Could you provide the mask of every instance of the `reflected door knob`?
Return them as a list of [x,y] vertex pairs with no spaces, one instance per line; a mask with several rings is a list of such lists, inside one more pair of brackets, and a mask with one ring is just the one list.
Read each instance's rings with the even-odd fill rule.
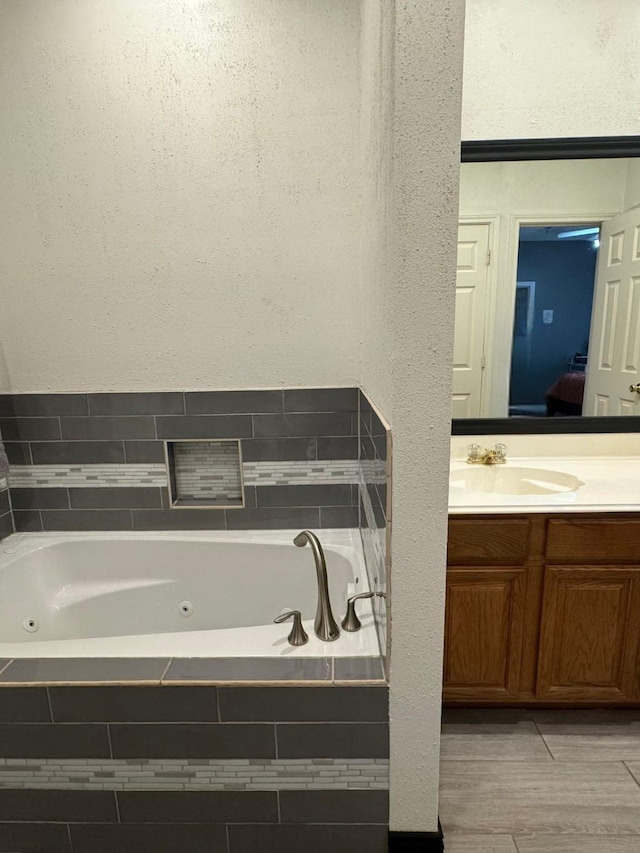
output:
[[632,393],[636,393],[640,394],[640,383],[636,384],[633,384],[629,386],[629,391]]

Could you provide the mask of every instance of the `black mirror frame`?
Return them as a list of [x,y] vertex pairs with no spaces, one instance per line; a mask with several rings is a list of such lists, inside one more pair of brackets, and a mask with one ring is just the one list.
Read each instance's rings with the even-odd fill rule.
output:
[[[539,139],[522,139],[461,141],[461,163],[575,159],[602,159],[640,157],[640,136],[613,136],[609,137],[575,137]],[[597,433],[617,433],[640,432],[640,416],[584,417],[569,417],[546,418],[480,418],[452,420],[452,435]]]

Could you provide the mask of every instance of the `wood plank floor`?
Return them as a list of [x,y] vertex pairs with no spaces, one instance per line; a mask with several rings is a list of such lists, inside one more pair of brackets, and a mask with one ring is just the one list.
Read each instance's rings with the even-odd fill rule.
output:
[[471,710],[447,710],[443,713],[440,797],[440,815],[444,832],[446,853],[636,853],[640,853],[640,711],[527,711],[475,709]]

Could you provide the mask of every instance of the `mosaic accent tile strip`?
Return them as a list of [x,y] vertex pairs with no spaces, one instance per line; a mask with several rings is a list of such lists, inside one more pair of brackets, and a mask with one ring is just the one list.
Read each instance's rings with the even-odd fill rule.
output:
[[239,502],[242,498],[241,473],[240,469],[239,446],[237,441],[204,441],[200,442],[173,442],[174,466],[176,485],[176,499],[199,500],[207,499],[216,502]]
[[41,789],[134,790],[222,791],[227,790],[341,790],[349,789],[386,790],[389,786],[389,761],[385,759],[280,759],[270,760],[250,759],[216,760],[204,759],[120,760],[76,759],[0,759],[0,788]]
[[243,469],[244,480],[246,485],[266,486],[273,485],[309,485],[322,483],[343,484],[358,483],[358,460],[323,460],[243,462]]
[[360,470],[366,483],[378,485],[387,483],[387,478],[386,461],[379,459],[371,460],[362,458],[360,461]]
[[167,487],[166,466],[162,463],[143,464],[45,465],[15,465],[11,467],[8,478],[9,488],[42,488],[61,487],[65,488],[98,487]]

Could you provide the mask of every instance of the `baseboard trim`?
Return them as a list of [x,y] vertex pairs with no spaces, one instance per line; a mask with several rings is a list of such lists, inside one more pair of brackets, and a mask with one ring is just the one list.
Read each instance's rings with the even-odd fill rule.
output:
[[443,853],[444,849],[444,841],[442,828],[438,820],[438,832],[413,832],[389,831],[389,843],[388,847],[389,853]]

